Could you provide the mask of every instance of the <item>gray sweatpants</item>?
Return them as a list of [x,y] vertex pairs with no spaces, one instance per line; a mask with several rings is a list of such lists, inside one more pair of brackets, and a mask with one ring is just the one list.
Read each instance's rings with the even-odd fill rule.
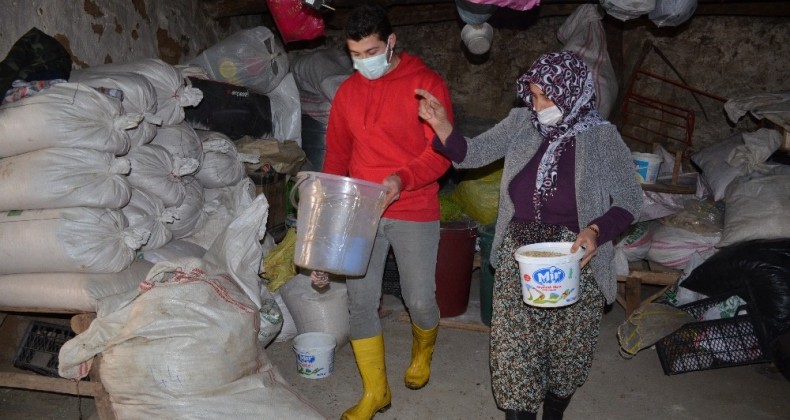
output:
[[426,222],[414,222],[381,218],[367,271],[364,277],[348,277],[346,281],[349,299],[350,327],[351,340],[370,338],[382,332],[378,311],[382,290],[382,279],[388,253],[391,246],[398,264],[402,296],[410,314],[412,322],[422,329],[431,329],[439,323],[439,311],[436,299],[435,273],[440,232],[440,221]]

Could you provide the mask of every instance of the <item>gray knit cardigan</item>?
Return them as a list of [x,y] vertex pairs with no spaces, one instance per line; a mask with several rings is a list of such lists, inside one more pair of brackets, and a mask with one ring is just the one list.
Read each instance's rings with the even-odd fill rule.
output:
[[[575,153],[575,178],[576,200],[580,227],[586,226],[592,220],[602,215],[612,206],[621,207],[633,215],[635,221],[640,214],[643,200],[642,192],[635,175],[631,153],[623,141],[615,126],[610,123],[594,127],[577,135]],[[514,108],[507,117],[487,131],[473,138],[467,138],[467,154],[463,161],[455,164],[455,168],[464,169],[481,167],[504,157],[504,166],[500,188],[499,206],[491,257],[494,257],[503,239],[504,233],[514,214],[514,205],[508,192],[508,187],[512,180],[529,162],[543,141],[543,137],[530,123],[531,111],[527,108]],[[608,303],[614,302],[617,288],[614,264],[614,246],[610,242],[599,245],[597,254],[591,261],[592,270],[599,287]],[[494,258],[488,258],[495,268],[501,263]]]

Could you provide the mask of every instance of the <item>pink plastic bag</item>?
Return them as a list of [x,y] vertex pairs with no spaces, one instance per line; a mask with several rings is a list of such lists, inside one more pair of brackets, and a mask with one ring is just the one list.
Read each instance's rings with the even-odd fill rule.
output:
[[466,0],[472,3],[484,4],[493,5],[500,7],[504,7],[516,10],[524,11],[529,10],[535,7],[540,5],[540,0]]
[[309,40],[317,38],[324,35],[324,23],[318,11],[310,7],[302,5],[301,0],[266,0],[267,5],[273,17],[284,43],[302,40]]

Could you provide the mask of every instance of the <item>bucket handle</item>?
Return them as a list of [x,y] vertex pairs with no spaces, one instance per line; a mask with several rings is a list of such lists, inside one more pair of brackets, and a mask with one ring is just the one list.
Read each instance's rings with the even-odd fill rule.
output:
[[298,174],[297,179],[292,188],[290,192],[290,198],[289,196],[290,201],[294,208],[298,208],[298,204],[295,199],[295,195],[298,190],[299,185],[305,181],[309,176],[310,175],[304,174]]

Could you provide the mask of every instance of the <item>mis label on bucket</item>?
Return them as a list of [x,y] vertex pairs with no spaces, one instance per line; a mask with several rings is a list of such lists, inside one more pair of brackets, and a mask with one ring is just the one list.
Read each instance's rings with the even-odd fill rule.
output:
[[533,272],[533,276],[532,280],[539,285],[556,284],[562,282],[566,277],[565,271],[555,266],[545,267]]

